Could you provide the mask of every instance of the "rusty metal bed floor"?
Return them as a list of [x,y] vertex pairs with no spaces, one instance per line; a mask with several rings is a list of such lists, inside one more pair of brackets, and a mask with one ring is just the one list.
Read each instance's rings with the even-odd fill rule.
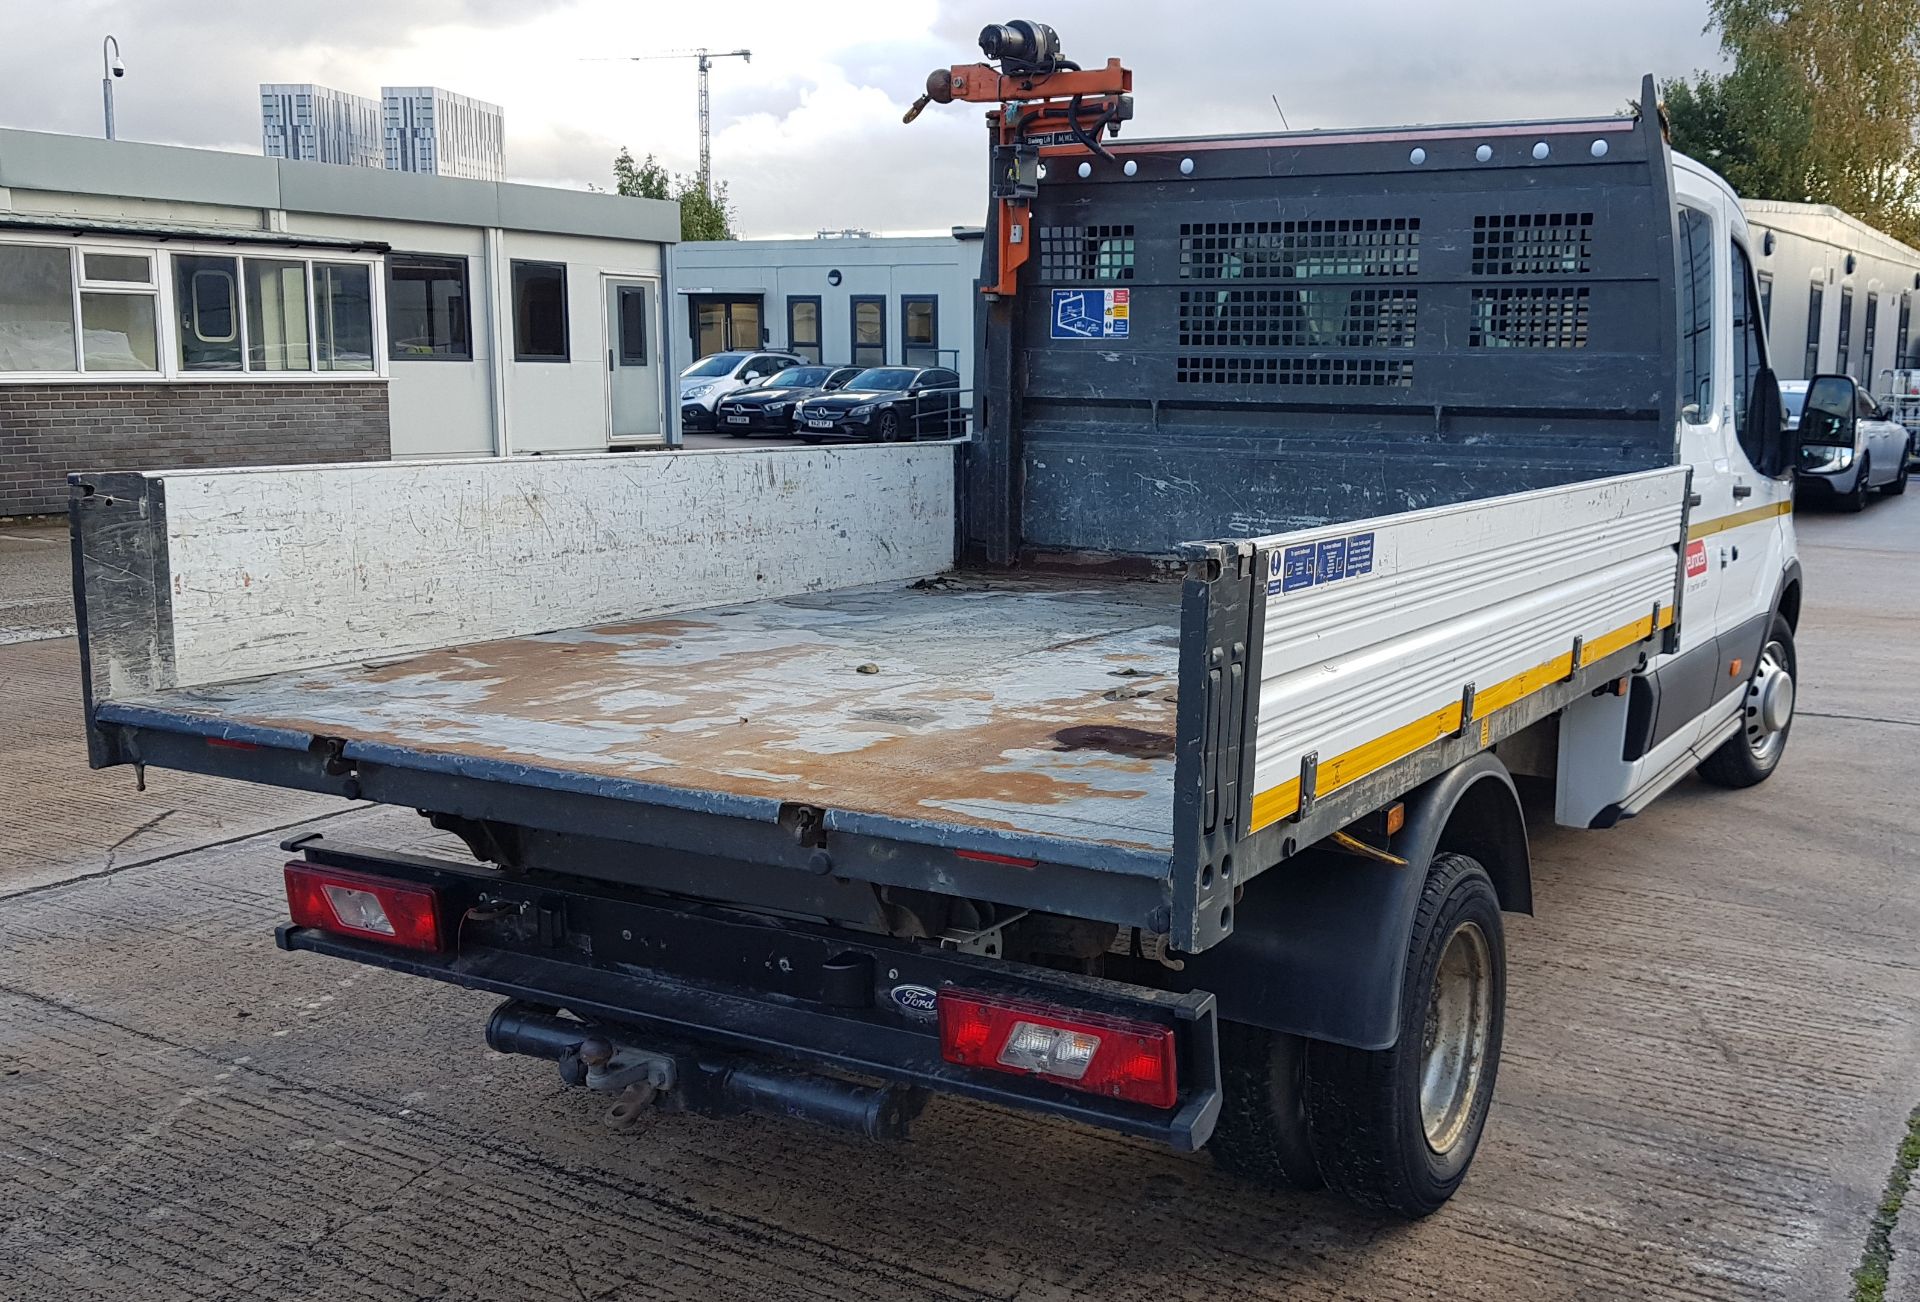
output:
[[1104,577],[1012,577],[957,574],[912,585],[884,585],[709,609],[426,652],[391,661],[295,671],[226,684],[170,690],[136,704],[190,720],[293,730],[433,755],[635,780],[663,788],[802,803],[927,824],[960,824],[1165,856],[1171,852],[1179,585]]

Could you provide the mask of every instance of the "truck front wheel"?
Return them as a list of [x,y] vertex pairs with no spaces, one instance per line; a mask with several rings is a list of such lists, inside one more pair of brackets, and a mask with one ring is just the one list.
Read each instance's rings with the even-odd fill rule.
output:
[[1319,1171],[1330,1186],[1365,1207],[1414,1219],[1431,1213],[1444,1204],[1464,1179],[1482,1132],[1492,1098],[1501,1046],[1505,995],[1505,952],[1499,900],[1485,868],[1468,856],[1444,852],[1431,862],[1409,937],[1397,1042],[1388,1050],[1368,1051],[1316,1041],[1308,1044],[1304,1075],[1306,1116]]
[[1705,780],[1720,787],[1737,789],[1756,785],[1771,775],[1783,755],[1793,717],[1798,663],[1792,628],[1782,615],[1774,614],[1768,638],[1747,685],[1739,731],[1699,764],[1698,773]]

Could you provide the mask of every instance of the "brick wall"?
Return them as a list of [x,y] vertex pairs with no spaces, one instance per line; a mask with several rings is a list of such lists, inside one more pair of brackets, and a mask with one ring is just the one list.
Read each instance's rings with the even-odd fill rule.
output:
[[144,470],[388,459],[391,451],[386,383],[382,381],[278,383],[0,384],[0,515],[65,512],[68,493],[66,477],[70,471]]

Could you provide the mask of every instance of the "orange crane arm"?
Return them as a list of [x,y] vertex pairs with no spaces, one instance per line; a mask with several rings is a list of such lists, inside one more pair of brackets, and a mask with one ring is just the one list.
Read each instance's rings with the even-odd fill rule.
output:
[[1089,71],[1070,69],[1027,75],[1011,74],[984,63],[957,65],[930,73],[925,92],[903,118],[910,124],[929,103],[972,102],[1004,106],[988,116],[998,132],[992,195],[998,203],[997,279],[983,290],[989,294],[1013,294],[1019,269],[1029,259],[1031,201],[1037,189],[1038,158],[1084,151],[1102,152],[1098,136],[1131,116],[1131,72],[1115,58],[1102,68]]

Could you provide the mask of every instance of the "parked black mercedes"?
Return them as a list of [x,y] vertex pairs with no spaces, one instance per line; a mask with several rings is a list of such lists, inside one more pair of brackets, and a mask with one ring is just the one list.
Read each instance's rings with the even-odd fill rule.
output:
[[839,390],[862,372],[861,368],[816,366],[787,367],[751,387],[738,390],[721,399],[715,410],[715,430],[742,437],[754,434],[786,434],[791,432],[794,410],[805,400]]
[[794,429],[806,442],[817,443],[831,437],[854,438],[885,442],[955,436],[965,429],[965,415],[961,408],[959,376],[950,369],[888,366],[865,369],[831,395],[805,400],[794,414]]

